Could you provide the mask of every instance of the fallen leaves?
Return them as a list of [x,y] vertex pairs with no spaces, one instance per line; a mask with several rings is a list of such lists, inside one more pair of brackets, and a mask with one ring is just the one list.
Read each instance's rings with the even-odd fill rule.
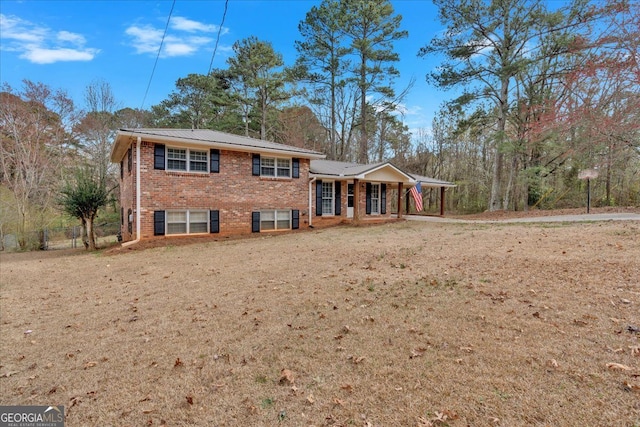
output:
[[410,355],[409,358],[412,359],[423,356],[427,349],[423,347],[420,347],[412,350]]
[[423,417],[419,417],[418,421],[420,427],[431,427],[444,426],[448,425],[448,421],[452,421],[459,418],[458,414],[454,411],[449,410],[445,410],[441,412],[435,410],[434,416],[429,418]]
[[607,363],[606,365],[609,369],[613,370],[630,371],[631,369],[630,367],[617,363]]
[[281,375],[279,379],[279,383],[282,384],[286,384],[293,385],[295,381],[294,373],[291,371],[287,369],[282,369],[281,371]]
[[358,364],[362,363],[366,358],[365,356],[360,356],[358,357],[350,355],[347,358],[347,360],[351,360],[353,364],[357,365]]

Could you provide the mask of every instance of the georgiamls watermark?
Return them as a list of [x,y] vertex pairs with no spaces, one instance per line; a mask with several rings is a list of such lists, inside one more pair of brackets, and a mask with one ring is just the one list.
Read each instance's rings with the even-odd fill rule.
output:
[[64,413],[64,406],[0,406],[0,427],[64,427],[65,416]]

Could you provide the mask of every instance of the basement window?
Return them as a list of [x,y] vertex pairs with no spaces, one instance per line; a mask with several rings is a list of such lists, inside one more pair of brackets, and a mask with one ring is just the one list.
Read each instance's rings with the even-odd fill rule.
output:
[[204,210],[200,211],[167,211],[166,228],[167,235],[180,234],[192,234],[207,233],[209,224],[209,211]]

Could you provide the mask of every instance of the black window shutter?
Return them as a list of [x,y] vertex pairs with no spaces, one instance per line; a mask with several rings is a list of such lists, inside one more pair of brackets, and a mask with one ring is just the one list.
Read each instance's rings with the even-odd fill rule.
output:
[[220,150],[216,149],[211,149],[210,152],[210,173],[219,173],[220,169]]
[[155,144],[154,149],[154,169],[160,170],[164,170],[165,168],[165,145],[163,144]]
[[381,214],[386,214],[386,185],[387,184],[383,183],[381,185]]
[[220,231],[220,221],[219,210],[210,210],[210,233],[219,233]]
[[322,181],[317,179],[316,184],[316,215],[318,216],[322,216]]
[[124,174],[124,165],[122,160],[120,163],[120,178],[122,181]]
[[334,183],[335,187],[335,215],[341,215],[341,182],[336,182]]
[[371,190],[372,186],[371,183],[366,183],[366,214],[371,214]]
[[156,236],[165,235],[165,211],[154,211],[154,235]]
[[299,178],[299,159],[297,158],[293,158],[292,161],[292,178]]
[[129,148],[128,153],[128,172],[130,173],[132,170],[132,148]]
[[252,212],[252,232],[260,232],[260,212]]
[[121,223],[121,225],[124,225],[124,209],[122,206],[120,209]]
[[260,176],[260,155],[258,154],[253,154],[252,161],[252,175],[255,176]]
[[299,210],[292,210],[292,229],[299,229]]

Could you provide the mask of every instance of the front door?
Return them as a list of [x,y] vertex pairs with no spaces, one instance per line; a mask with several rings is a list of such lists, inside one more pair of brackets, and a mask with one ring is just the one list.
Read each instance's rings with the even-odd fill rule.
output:
[[349,185],[348,183],[347,200],[347,218],[353,218],[354,214],[354,184],[350,183]]

